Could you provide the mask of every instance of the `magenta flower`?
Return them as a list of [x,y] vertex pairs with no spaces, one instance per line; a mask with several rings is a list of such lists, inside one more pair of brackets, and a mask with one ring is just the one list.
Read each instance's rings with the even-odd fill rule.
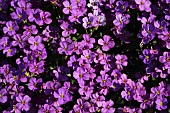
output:
[[116,62],[115,61],[116,64],[118,69],[121,69],[119,70],[123,69],[123,66],[127,66],[128,63],[127,60],[128,59],[126,55],[122,55],[118,54],[115,56]]
[[7,95],[6,97],[7,93],[6,89],[1,89],[0,92],[0,103],[4,103],[7,102]]
[[6,23],[6,27],[3,28],[3,31],[4,33],[10,35],[8,36],[12,36],[17,33],[15,32],[20,29],[19,28],[18,26],[15,22],[9,21]]
[[63,88],[59,88],[58,91],[58,93],[54,92],[54,97],[58,99],[59,100],[57,100],[60,105],[67,103],[69,100],[70,102],[72,98],[68,92],[69,91]]
[[98,44],[102,45],[102,49],[103,51],[107,51],[115,46],[115,42],[110,39],[112,38],[108,35],[104,35],[103,38],[104,39],[99,39],[98,42]]
[[114,102],[111,100],[107,101],[103,101],[102,107],[104,108],[101,109],[101,113],[114,113],[115,112],[115,108],[111,107],[114,105]]
[[28,41],[31,45],[30,44],[30,49],[34,50],[38,50],[36,49],[41,50],[45,47],[44,46],[41,42],[42,42],[42,37],[40,36],[34,36],[36,37],[31,36],[28,40]]
[[140,5],[139,6],[140,11],[145,11],[150,12],[151,11],[150,4],[151,6],[151,2],[148,0],[135,0],[136,4]]
[[165,110],[167,107],[168,102],[166,98],[159,98],[155,101],[156,105],[156,109],[161,110]]
[[24,95],[20,94],[16,97],[16,101],[18,102],[16,105],[18,108],[19,109],[23,111],[23,110],[28,111],[30,108],[30,103],[28,103],[32,100],[31,99],[28,95],[22,96]]

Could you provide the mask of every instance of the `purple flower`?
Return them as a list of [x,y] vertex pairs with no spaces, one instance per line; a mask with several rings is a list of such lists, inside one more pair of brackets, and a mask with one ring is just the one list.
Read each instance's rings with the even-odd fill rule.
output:
[[16,20],[16,22],[20,22],[19,23],[24,19],[27,17],[26,14],[26,13],[22,8],[18,8],[17,7],[16,12],[12,12],[11,15],[12,18]]
[[57,100],[60,105],[64,104],[71,100],[72,98],[68,92],[69,91],[63,88],[59,88],[58,91],[58,93],[54,92],[54,97],[58,99],[59,100]]
[[97,77],[96,81],[101,84],[99,85],[103,87],[105,86],[109,86],[113,83],[111,83],[111,79],[108,74],[102,74],[102,75]]
[[15,22],[9,21],[6,23],[6,27],[3,28],[3,31],[4,33],[10,35],[8,36],[12,36],[17,33],[15,32],[20,29],[19,28],[18,26]]
[[78,93],[79,91],[80,95],[85,95],[87,98],[90,97],[93,92],[93,87],[87,86],[81,86],[81,88],[79,88]]
[[31,36],[28,40],[28,41],[31,45],[30,44],[30,49],[34,50],[38,50],[36,49],[41,50],[45,47],[44,46],[41,42],[42,42],[42,37],[40,36],[34,36],[36,37]]
[[30,103],[28,103],[32,100],[31,99],[28,95],[24,95],[24,96],[20,94],[16,97],[16,101],[18,102],[16,105],[18,108],[19,109],[23,111],[23,110],[28,111],[30,108]]
[[10,37],[2,37],[0,40],[0,50],[1,50],[5,48],[10,45],[9,38]]
[[116,62],[115,61],[116,64],[118,69],[120,69],[120,70],[124,68],[121,66],[127,66],[128,63],[127,60],[128,59],[126,55],[122,55],[118,54],[115,56]]
[[30,78],[28,85],[28,88],[31,90],[35,91],[39,88],[36,87],[40,86],[41,82],[42,84],[42,79],[40,77],[38,80],[35,78]]
[[20,48],[24,48],[26,44],[27,37],[23,36],[19,35],[21,34],[17,34],[13,36],[13,39],[16,41],[12,41],[12,45],[15,46],[19,45]]
[[76,71],[73,72],[73,76],[76,80],[77,78],[78,83],[84,84],[84,80],[89,80],[90,75],[86,73],[88,71],[80,67],[78,67]]
[[124,12],[125,12],[128,6],[128,2],[118,1],[116,3],[116,8],[115,8],[117,12],[123,13]]
[[77,99],[77,104],[74,105],[73,108],[75,112],[84,113],[88,113],[90,105],[88,102],[85,102],[81,99]]
[[170,52],[165,52],[162,54],[164,55],[159,57],[159,61],[162,63],[164,63],[164,65],[168,65],[170,62]]
[[159,38],[164,41],[165,41],[166,45],[166,48],[170,49],[170,32],[166,31],[163,31],[162,35],[159,35],[158,38]]
[[83,13],[80,11],[76,10],[72,10],[71,12],[71,16],[70,16],[67,18],[71,21],[69,22],[76,22],[81,23],[80,18],[82,15],[83,17]]
[[63,10],[64,15],[65,14],[69,14],[69,13],[72,9],[72,7],[69,2],[70,1],[64,1],[63,4],[65,8]]
[[122,91],[121,94],[122,98],[124,98],[128,101],[132,99],[134,94],[133,89],[125,87],[125,91]]
[[4,55],[5,54],[9,57],[11,57],[16,54],[17,50],[18,49],[14,48],[6,47],[3,51]]
[[56,113],[54,108],[50,105],[48,104],[44,104],[44,106],[39,109],[38,112],[39,113]]
[[166,89],[160,86],[158,87],[153,87],[151,88],[151,92],[150,97],[153,98],[157,97],[158,98],[162,98],[163,94],[165,90]]
[[37,63],[35,60],[31,65],[30,63],[29,70],[29,71],[38,75],[39,75],[39,74],[44,72],[44,61],[41,61]]
[[32,26],[25,26],[22,28],[26,30],[22,33],[27,36],[31,36],[31,34],[32,34],[36,35],[38,32],[38,30],[37,30],[35,25],[30,25]]
[[95,43],[95,39],[94,38],[90,38],[90,34],[83,34],[83,40],[84,38],[83,43],[85,43],[89,48],[90,49],[94,47],[93,44]]
[[151,7],[150,9],[151,2],[148,0],[135,0],[136,4],[140,5],[139,6],[140,11],[144,11],[149,12],[151,11]]
[[111,47],[112,49],[115,45],[115,42],[113,41],[111,41],[111,37],[107,35],[105,35],[104,34],[103,39],[99,39],[98,42],[98,44],[102,45],[102,50],[104,51],[108,51]]
[[101,113],[114,113],[115,112],[115,108],[111,107],[114,105],[114,102],[111,100],[107,101],[103,101],[102,106],[104,108],[101,109]]
[[83,20],[83,27],[87,29],[87,28],[91,28],[94,24],[94,17],[90,16],[88,17],[84,17]]
[[130,22],[129,17],[130,19],[130,15],[128,14],[122,15],[124,14],[118,13],[116,13],[116,18],[113,22],[113,23],[116,27],[117,25],[119,29],[121,29],[127,24]]
[[67,55],[71,55],[73,51],[72,52],[73,48],[73,45],[68,43],[67,41],[62,41],[61,43],[60,41],[60,46],[62,46],[58,48],[58,51],[61,55],[63,52]]
[[7,93],[6,89],[1,89],[0,92],[0,103],[4,103],[7,102],[7,95],[6,97]]
[[156,109],[161,110],[167,109],[167,106],[168,102],[166,98],[159,98],[155,101],[156,105]]
[[143,55],[139,55],[139,58],[142,59],[145,64],[149,64],[153,58],[153,54],[151,54],[149,49],[145,49],[142,51]]
[[41,26],[45,24],[43,23],[47,24],[50,24],[52,21],[52,19],[48,18],[52,15],[48,12],[45,12],[41,11],[40,14],[40,18],[41,19],[37,20],[37,24]]
[[67,37],[72,34],[74,34],[78,31],[76,29],[72,28],[71,24],[68,23],[68,22],[62,21],[64,22],[60,25],[61,29],[65,30],[63,31],[62,32],[62,36]]
[[106,24],[106,17],[102,15],[98,15],[95,19],[94,27],[95,26],[96,27],[101,26],[105,26]]
[[143,36],[148,38],[149,42],[150,41],[155,37],[156,31],[155,27],[151,24],[147,24],[143,26],[142,34]]

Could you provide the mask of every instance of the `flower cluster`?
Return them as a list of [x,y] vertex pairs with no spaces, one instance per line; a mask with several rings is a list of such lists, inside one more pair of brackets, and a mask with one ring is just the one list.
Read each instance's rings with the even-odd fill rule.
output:
[[0,112],[3,113],[115,113],[140,113],[144,112],[152,113],[161,112],[166,113],[170,112],[170,82],[170,16],[170,0],[80,0],[0,0],[0,91]]

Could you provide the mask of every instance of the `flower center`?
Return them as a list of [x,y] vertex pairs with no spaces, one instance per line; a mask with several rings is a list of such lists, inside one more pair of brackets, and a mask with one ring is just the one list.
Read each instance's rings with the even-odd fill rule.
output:
[[35,44],[37,47],[38,43],[39,42],[34,42],[34,46]]
[[8,49],[8,53],[11,53],[12,50],[10,49]]
[[147,55],[144,57],[147,59],[150,57]]
[[14,29],[11,27],[9,27],[9,30],[12,31]]
[[140,2],[141,5],[145,4],[143,3],[145,2]]
[[20,103],[23,105],[26,103],[23,101]]
[[19,20],[22,16],[23,15],[18,14],[18,15]]
[[81,74],[79,74],[79,76],[81,79],[83,75]]
[[60,98],[63,98],[65,96],[62,94],[60,94]]
[[159,102],[159,105],[162,106],[163,104],[163,102]]
[[161,93],[158,91],[155,93],[158,95]]
[[105,79],[101,81],[103,81],[105,84],[106,80]]

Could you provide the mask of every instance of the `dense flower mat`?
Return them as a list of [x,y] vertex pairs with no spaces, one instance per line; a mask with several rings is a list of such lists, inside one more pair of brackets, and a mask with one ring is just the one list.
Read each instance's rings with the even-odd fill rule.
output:
[[170,112],[170,21],[170,0],[0,0],[0,113],[115,113],[166,113]]

